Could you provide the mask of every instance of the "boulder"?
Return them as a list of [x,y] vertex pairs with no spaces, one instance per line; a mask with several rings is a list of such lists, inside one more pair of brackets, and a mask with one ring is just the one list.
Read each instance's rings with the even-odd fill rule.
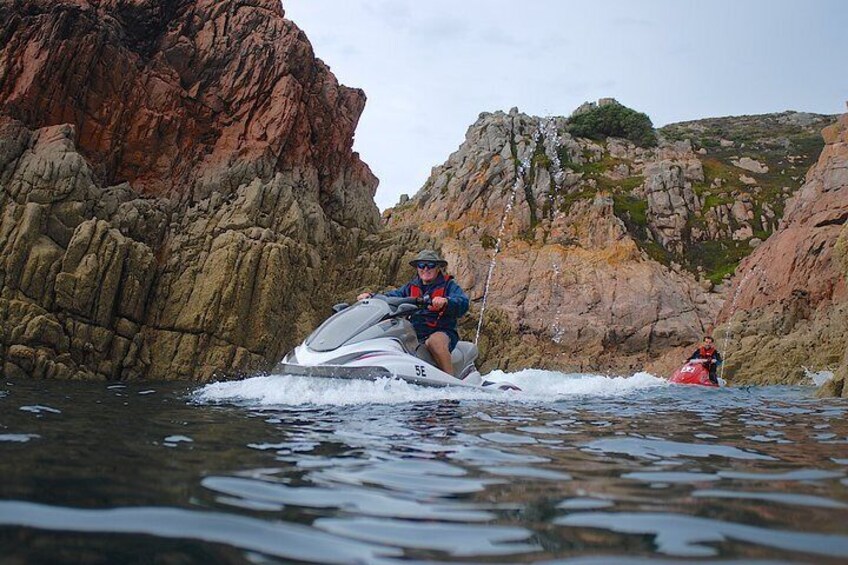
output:
[[752,158],[746,156],[738,159],[732,159],[732,164],[747,171],[754,173],[761,174],[767,173],[769,170],[768,166]]

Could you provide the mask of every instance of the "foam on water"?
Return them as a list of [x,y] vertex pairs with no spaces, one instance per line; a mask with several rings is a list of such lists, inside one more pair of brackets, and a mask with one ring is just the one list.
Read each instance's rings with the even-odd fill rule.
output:
[[510,382],[520,387],[522,392],[509,392],[482,390],[460,387],[426,387],[414,385],[398,379],[381,379],[376,381],[312,378],[287,375],[275,375],[255,377],[237,381],[211,383],[193,392],[193,399],[200,403],[236,403],[252,405],[326,405],[397,404],[448,399],[461,400],[483,399],[489,401],[528,402],[549,402],[558,398],[577,395],[604,396],[622,395],[648,388],[669,386],[666,380],[641,372],[629,377],[615,377],[586,374],[573,374],[533,369],[510,373],[495,371],[485,376],[486,380],[497,382]]
[[827,370],[823,370],[815,371],[811,370],[806,367],[802,367],[806,377],[815,387],[820,387],[832,379],[834,375],[833,371]]

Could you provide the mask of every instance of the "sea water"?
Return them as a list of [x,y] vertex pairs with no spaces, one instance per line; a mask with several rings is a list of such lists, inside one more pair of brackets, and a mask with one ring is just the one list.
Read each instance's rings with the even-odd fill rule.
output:
[[338,563],[457,562],[662,563],[682,561],[844,563],[848,554],[848,402],[815,399],[815,387],[757,387],[714,389],[673,385],[643,372],[626,378],[529,370],[487,377],[519,384],[521,393],[418,387],[398,380],[342,381],[274,375],[210,384],[0,381],[0,563],[258,563],[297,562]]

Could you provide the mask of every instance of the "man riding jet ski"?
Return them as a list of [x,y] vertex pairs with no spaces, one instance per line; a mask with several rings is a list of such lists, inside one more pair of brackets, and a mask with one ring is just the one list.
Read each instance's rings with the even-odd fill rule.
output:
[[[442,271],[448,263],[433,250],[423,250],[409,264],[417,270],[417,276],[401,288],[383,293],[389,297],[417,297],[429,296],[432,303],[427,309],[417,312],[410,318],[419,341],[424,345],[440,369],[449,374],[453,374],[451,354],[459,341],[457,329],[457,319],[465,314],[469,308],[469,298],[451,276],[445,276]],[[356,300],[371,298],[372,293],[365,292],[359,295]]]
[[686,364],[675,372],[670,379],[670,382],[678,384],[692,384],[713,387],[721,386],[717,374],[717,368],[723,361],[721,356],[715,347],[712,336],[705,336],[703,343],[689,358]]
[[454,385],[507,390],[520,390],[512,384],[484,381],[474,365],[478,352],[475,344],[459,341],[455,319],[468,311],[468,298],[456,282],[441,272],[448,263],[433,250],[423,250],[410,264],[417,269],[417,275],[404,287],[382,294],[363,293],[357,297],[358,302],[352,306],[341,304],[334,307],[336,313],[328,319],[282,361],[277,370],[287,374],[323,377],[365,379],[396,377],[418,384],[438,386]]

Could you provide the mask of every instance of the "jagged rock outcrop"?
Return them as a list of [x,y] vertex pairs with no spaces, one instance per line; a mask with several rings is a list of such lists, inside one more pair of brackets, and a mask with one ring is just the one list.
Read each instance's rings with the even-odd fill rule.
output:
[[275,0],[206,1],[16,0],[0,5],[4,25],[0,45],[0,211],[0,368],[8,377],[201,379],[269,368],[325,314],[325,308],[346,289],[392,280],[409,248],[421,239],[412,232],[378,235],[379,215],[373,201],[377,180],[351,149],[354,129],[365,100],[363,92],[340,86]]
[[668,125],[658,130],[664,140],[690,144],[691,153],[682,153],[668,165],[680,169],[676,175],[667,175],[660,187],[669,195],[669,205],[659,214],[648,212],[648,227],[658,243],[671,254],[671,259],[717,283],[730,276],[739,261],[776,230],[787,199],[800,188],[806,171],[816,160],[823,146],[819,131],[835,120],[833,116],[793,112],[776,114],[714,118]]
[[349,225],[377,224],[377,215],[372,200],[377,181],[351,148],[353,131],[366,101],[361,90],[341,87],[325,65],[315,58],[303,33],[285,18],[280,1],[151,0],[13,0],[0,6],[0,17],[4,22],[0,60],[0,96],[5,114],[32,128],[65,123],[76,125],[76,144],[105,186],[128,182],[140,194],[199,200],[214,192],[227,193],[255,177],[267,178],[278,172],[310,184],[331,219]]
[[487,301],[510,320],[523,345],[509,351],[500,347],[488,354],[488,366],[518,366],[530,364],[577,369],[629,369],[644,362],[648,357],[699,338],[720,303],[721,296],[707,292],[686,270],[674,270],[649,258],[617,214],[618,202],[637,188],[653,196],[679,184],[676,179],[663,183],[670,174],[698,176],[697,160],[687,144],[668,145],[658,149],[642,149],[620,139],[603,142],[572,138],[566,131],[565,118],[539,119],[515,111],[485,113],[468,129],[465,142],[444,164],[434,168],[431,177],[415,197],[385,214],[390,228],[417,226],[439,242],[453,273],[474,301],[481,300],[495,247],[500,249]]
[[[584,139],[569,135],[569,118],[536,118],[513,111],[481,114],[459,149],[435,169],[419,193],[383,214],[390,228],[418,226],[442,245],[457,277],[475,301],[481,299],[494,250],[500,249],[489,292],[489,305],[496,305],[494,335],[480,338],[488,366],[541,366],[578,369],[621,369],[639,367],[666,354],[678,364],[682,350],[712,328],[726,293],[722,285],[737,264],[776,229],[785,201],[800,187],[805,166],[818,156],[822,145],[818,132],[833,117],[794,113],[712,119],[665,126],[658,147],[638,147],[628,140],[612,138]],[[576,115],[593,111],[597,105],[585,105]],[[661,358],[653,367],[666,365]]]
[[840,367],[839,376],[830,386],[831,392],[845,394],[844,379],[848,364],[848,290],[846,286],[848,226],[848,114],[843,114],[836,123],[822,130],[825,146],[816,163],[807,173],[804,185],[788,202],[778,230],[744,260],[735,274],[730,296],[720,314],[728,342],[728,369],[737,380],[748,382],[798,382],[803,379],[805,366],[812,370]]
[[651,162],[644,169],[645,182],[643,188],[647,202],[647,223],[653,236],[663,248],[678,254],[683,255],[685,248],[685,244],[689,238],[688,230],[691,219],[701,212],[701,203],[691,186],[693,182],[704,180],[703,169],[700,162],[691,151],[691,146],[684,144],[681,151],[674,158]]

